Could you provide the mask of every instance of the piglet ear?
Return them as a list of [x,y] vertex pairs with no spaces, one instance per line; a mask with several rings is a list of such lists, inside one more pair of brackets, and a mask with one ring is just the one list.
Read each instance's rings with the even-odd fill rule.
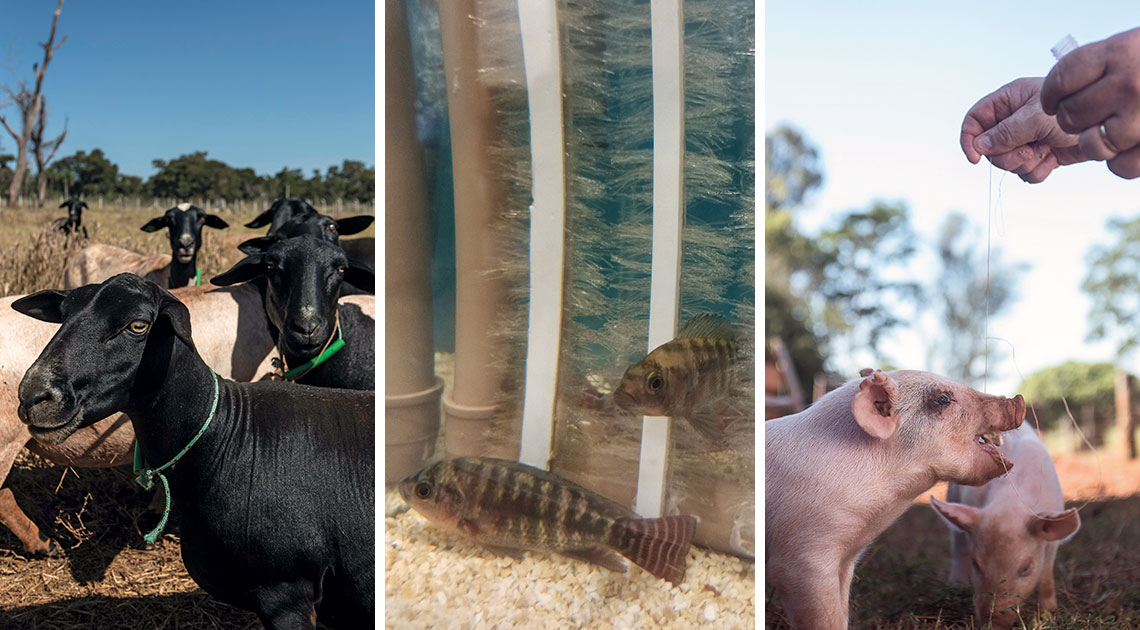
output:
[[886,439],[893,435],[900,423],[897,414],[898,386],[891,377],[880,370],[876,370],[870,374],[865,374],[852,403],[852,412],[859,426],[870,435],[879,439]]
[[972,532],[980,518],[981,513],[977,508],[963,504],[941,501],[931,496],[931,506],[943,519],[953,526],[968,533]]
[[1080,517],[1076,508],[1071,508],[1062,512],[1036,515],[1029,518],[1028,527],[1030,534],[1045,541],[1064,541],[1074,535],[1080,526]]

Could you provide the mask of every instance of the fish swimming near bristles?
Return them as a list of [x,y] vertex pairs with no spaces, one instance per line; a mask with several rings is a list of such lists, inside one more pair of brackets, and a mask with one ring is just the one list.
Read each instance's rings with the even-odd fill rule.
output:
[[697,521],[694,516],[669,516],[658,518],[640,518],[630,510],[613,501],[547,471],[512,461],[481,457],[463,457],[431,464],[399,483],[400,494],[409,505],[435,525],[464,535],[481,543],[498,547],[538,551],[554,551],[620,572],[627,570],[619,554],[659,578],[677,584],[683,579],[686,559]]
[[720,417],[715,410],[715,404],[729,394],[733,386],[732,372],[738,352],[737,332],[728,321],[716,314],[704,313],[690,318],[674,339],[656,348],[638,362],[628,367],[613,396],[616,405],[627,412],[653,416],[684,417],[694,429],[710,440],[718,441],[723,438]]

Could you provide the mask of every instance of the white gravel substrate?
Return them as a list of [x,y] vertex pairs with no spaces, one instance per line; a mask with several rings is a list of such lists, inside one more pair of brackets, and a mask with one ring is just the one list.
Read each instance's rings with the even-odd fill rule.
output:
[[666,628],[755,629],[755,564],[732,556],[693,547],[689,555],[686,576],[681,585],[673,586],[632,565],[625,575],[553,553],[525,553],[516,558],[437,529],[409,508],[393,489],[386,495],[385,542],[385,624],[389,629],[540,629],[585,628],[608,630]]

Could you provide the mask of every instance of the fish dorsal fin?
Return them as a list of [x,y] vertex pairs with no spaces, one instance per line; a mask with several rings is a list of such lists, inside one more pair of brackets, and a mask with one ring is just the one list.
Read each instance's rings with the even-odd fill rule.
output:
[[678,333],[677,338],[691,337],[718,338],[733,340],[736,336],[736,331],[730,322],[720,315],[713,313],[701,313],[689,319]]

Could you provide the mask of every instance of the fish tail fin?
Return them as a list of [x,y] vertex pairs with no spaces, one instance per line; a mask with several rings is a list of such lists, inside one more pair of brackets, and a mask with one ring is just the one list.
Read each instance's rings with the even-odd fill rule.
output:
[[625,532],[617,549],[623,556],[655,576],[675,584],[682,580],[685,572],[687,555],[697,522],[695,517],[688,515],[641,519],[633,518],[620,520]]

